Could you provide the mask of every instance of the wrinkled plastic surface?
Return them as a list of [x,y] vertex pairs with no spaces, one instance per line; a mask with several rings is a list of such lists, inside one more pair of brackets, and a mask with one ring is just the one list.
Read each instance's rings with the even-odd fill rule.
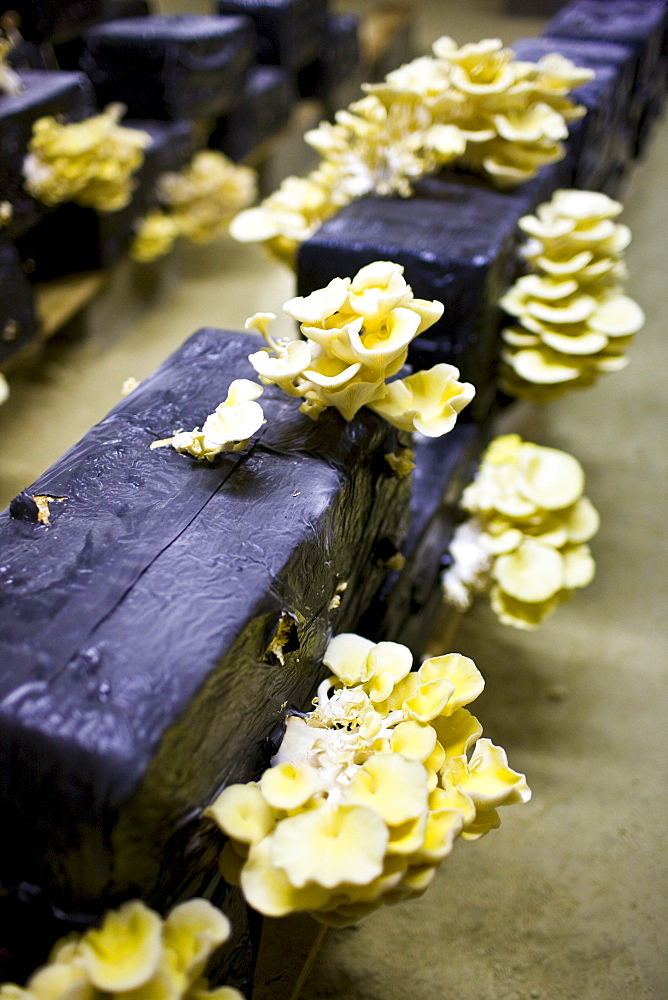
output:
[[25,275],[15,247],[10,243],[0,239],[0,287],[2,291],[0,299],[0,363],[38,336],[39,327],[35,311],[33,291]]
[[324,35],[327,0],[218,0],[217,9],[220,15],[246,15],[252,19],[258,35],[258,62],[281,65],[292,71],[299,69],[317,58]]
[[376,640],[387,639],[409,646],[416,658],[424,654],[424,643],[442,603],[440,577],[447,560],[447,554],[453,531],[458,519],[458,503],[462,490],[471,480],[481,452],[489,441],[491,425],[457,424],[450,433],[438,439],[428,439],[418,435],[412,445],[415,455],[410,510],[411,514],[409,532],[400,550],[406,561],[401,570],[391,573],[364,616],[362,630]]
[[[3,815],[0,875],[4,887],[23,892],[28,884],[66,914],[93,914],[132,894],[161,909],[214,874],[219,838],[200,813],[226,782],[249,779],[267,763],[265,741],[290,704],[306,710],[321,675],[315,667],[333,631],[352,630],[386,575],[379,555],[401,544],[407,518],[409,482],[393,476],[382,455],[397,448],[396,432],[369,412],[347,424],[333,411],[315,423],[297,412],[297,402],[272,389],[262,398],[268,425],[246,454],[225,456],[211,467],[167,448],[150,451],[151,441],[200,424],[226,394],[230,379],[251,374],[246,356],[258,343],[247,335],[204,330],[195,335],[36,482],[27,492],[67,498],[51,504],[51,527],[0,514],[0,662],[0,801]],[[270,650],[279,622],[292,623],[283,657]],[[348,583],[336,608],[337,585]]]
[[226,112],[240,92],[245,72],[254,60],[257,43],[254,27],[248,18],[236,17],[225,18],[202,15],[156,15],[148,17],[125,18],[98,25],[85,33],[80,66],[90,77],[101,105],[120,100],[128,107],[129,116],[141,119],[170,120],[216,116]]
[[292,76],[283,68],[278,66],[262,65],[251,69],[246,78],[243,91],[227,114],[219,118],[208,142],[209,147],[221,151],[235,161],[240,160],[287,125],[296,99],[296,93]]

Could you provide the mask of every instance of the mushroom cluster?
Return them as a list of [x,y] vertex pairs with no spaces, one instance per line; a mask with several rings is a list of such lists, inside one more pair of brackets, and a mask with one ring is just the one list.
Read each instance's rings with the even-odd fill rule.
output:
[[483,689],[483,679],[471,659],[455,653],[428,659],[414,672],[408,647],[392,642],[375,643],[354,634],[340,634],[328,644],[323,662],[334,674],[320,684],[313,713],[288,717],[281,748],[258,782],[228,786],[206,812],[228,837],[219,862],[226,881],[240,885],[249,904],[264,915],[279,916],[304,909],[322,922],[341,926],[358,920],[381,905],[419,896],[429,885],[440,862],[449,854],[457,837],[473,841],[499,825],[498,807],[530,799],[525,777],[509,768],[504,751],[481,737],[482,727],[466,707]]
[[0,985],[0,996],[6,1000],[143,1000],[243,1000],[242,994],[232,987],[223,987],[210,991],[203,971],[211,955],[230,936],[229,920],[207,900],[196,898],[175,906],[164,920],[155,912],[137,900],[127,902],[118,909],[107,912],[100,927],[69,935],[55,945],[47,963],[32,975],[24,988],[9,983]]
[[263,394],[263,387],[247,379],[236,379],[231,382],[226,399],[206,419],[201,430],[197,427],[192,431],[179,430],[170,438],[154,441],[150,446],[152,450],[170,445],[179,453],[188,453],[200,461],[205,460],[212,461],[220,454],[226,452],[239,452],[246,448],[252,435],[256,433],[265,422],[264,414],[261,405],[255,401]]
[[537,214],[520,218],[519,226],[530,238],[522,250],[532,271],[518,279],[500,300],[501,307],[518,321],[501,332],[504,343],[502,385],[509,394],[537,402],[547,402],[571,388],[590,386],[600,374],[618,371],[626,366],[625,350],[645,321],[640,305],[622,292],[626,272],[622,254],[632,239],[628,227],[614,221],[622,210],[622,204],[597,191],[557,190],[551,202],[538,206]]
[[236,213],[252,203],[256,196],[256,172],[252,168],[235,164],[220,152],[205,149],[197,153],[183,171],[165,173],[158,182],[156,193],[161,206],[150,212],[140,223],[130,250],[132,258],[140,262],[148,262],[168,253],[179,236],[190,242],[201,244],[207,243],[227,233],[230,221]]
[[476,592],[490,592],[492,608],[502,623],[522,629],[533,629],[575,590],[590,583],[595,574],[595,565],[587,543],[598,530],[599,518],[596,510],[584,493],[584,475],[581,465],[574,457],[562,451],[525,442],[516,433],[495,438],[484,454],[475,479],[464,490],[460,506],[472,516],[456,529],[450,549],[452,563],[442,577],[446,602],[466,610]]
[[152,141],[147,132],[118,124],[126,110],[124,104],[109,104],[102,113],[76,123],[62,124],[51,116],[42,117],[33,123],[33,133],[23,165],[25,188],[33,197],[50,206],[69,201],[106,213],[120,210],[129,204],[134,186],[133,176],[144,162],[144,150]]
[[473,385],[458,382],[459,370],[444,363],[402,378],[394,378],[405,363],[410,342],[441,317],[444,307],[440,302],[416,299],[404,277],[402,265],[379,260],[362,268],[353,278],[335,278],[325,287],[306,296],[293,298],[284,305],[284,311],[299,323],[304,340],[272,340],[267,325],[276,317],[271,313],[258,313],[248,319],[245,327],[260,330],[269,348],[251,354],[248,358],[264,384],[278,384],[288,395],[305,399],[300,409],[315,420],[325,407],[335,407],[348,421],[365,405],[400,429],[420,432],[432,438],[450,432],[460,411],[474,398]]
[[0,372],[0,404],[4,403],[9,397],[10,393],[9,386],[4,375]]
[[270,251],[292,266],[298,244],[314,233],[324,220],[344,205],[367,194],[411,196],[413,181],[455,161],[490,178],[499,187],[512,187],[533,177],[541,166],[564,157],[562,142],[568,135],[568,123],[584,115],[584,108],[571,101],[569,91],[594,76],[558,54],[545,56],[537,63],[519,61],[495,38],[459,47],[447,35],[434,42],[433,56],[420,57],[388,74],[383,83],[363,85],[367,95],[336,114],[334,123],[324,122],[303,137],[322,157],[319,167],[304,179],[290,177],[259,206],[241,213],[229,227],[233,237],[243,242],[264,242]]

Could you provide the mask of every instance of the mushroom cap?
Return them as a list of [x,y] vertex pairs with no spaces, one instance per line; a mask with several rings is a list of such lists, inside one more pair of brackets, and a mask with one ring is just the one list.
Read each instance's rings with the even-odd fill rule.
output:
[[563,599],[564,594],[563,590],[543,602],[527,602],[519,600],[506,593],[497,584],[490,592],[490,605],[501,623],[521,630],[530,631],[535,630],[547,616],[551,614]]
[[516,551],[510,554],[499,556],[492,569],[492,575],[503,591],[518,600],[533,603],[543,602],[555,595],[564,585],[564,566],[562,556],[554,548],[527,537]]
[[[323,886],[310,883],[302,888],[298,888],[291,884],[286,874],[272,863],[272,838],[267,838],[252,847],[241,874],[241,887],[247,902],[256,910],[266,916],[279,917],[300,910],[318,909],[328,902],[330,894]],[[311,812],[303,815],[312,816]]]
[[175,968],[192,983],[203,973],[207,962],[214,950],[228,939],[231,932],[230,922],[224,914],[206,899],[197,898],[188,900],[174,907],[167,916],[163,932],[164,945],[169,949]]
[[329,642],[323,657],[323,662],[345,685],[352,685],[365,682],[371,677],[372,667],[367,661],[368,656],[375,645],[372,641],[352,633],[340,633]]
[[582,495],[584,487],[584,472],[579,462],[572,456],[560,450],[536,445],[527,442],[522,446],[517,474],[517,484],[520,492],[539,507],[545,510],[557,510],[570,506]]
[[599,304],[588,321],[592,329],[611,337],[627,336],[635,333],[644,326],[645,318],[643,311],[637,303],[629,297],[624,295],[612,295]]
[[564,586],[568,589],[580,588],[586,586],[594,579],[596,567],[589,548],[585,543],[574,546],[569,546],[563,551],[564,567]]
[[0,996],[5,1000],[91,1000],[95,995],[95,991],[89,980],[86,970],[72,961],[52,961],[36,971],[29,979],[25,989],[10,983],[0,984]]
[[259,783],[261,792],[266,801],[275,809],[290,811],[302,806],[321,789],[321,780],[318,769],[306,763],[293,763],[285,761],[266,770],[262,776]]
[[381,874],[389,836],[385,822],[374,808],[348,801],[337,805],[324,804],[321,808],[284,819],[277,827],[271,839],[271,864],[285,873],[291,885],[299,889],[311,883],[330,889],[344,882],[360,885],[370,882]]
[[[478,720],[465,708],[460,708],[449,716],[442,716],[432,721],[432,725],[436,732],[439,743],[443,747],[446,759],[466,754],[469,749],[482,735],[483,729]],[[439,769],[443,767],[445,760]]]
[[118,909],[107,912],[100,927],[89,930],[82,938],[80,944],[81,961],[93,986],[98,989],[113,993],[129,991],[144,985],[156,973],[163,953],[162,936],[162,921],[158,914],[146,907],[141,901],[133,900],[124,904]]
[[535,348],[527,348],[512,352],[508,351],[503,351],[503,360],[510,365],[516,374],[524,381],[542,386],[550,386],[571,382],[580,376],[580,368],[575,364],[566,364],[555,359],[559,356],[549,351]]
[[581,496],[570,509],[564,512],[565,524],[568,534],[568,540],[573,543],[580,543],[589,541],[597,532],[600,524],[600,517],[595,507],[587,497]]
[[264,798],[257,783],[228,785],[220,794],[211,806],[204,811],[204,815],[214,820],[225,834],[243,843],[252,844],[259,842],[272,830],[275,824],[275,812]]
[[369,758],[353,776],[343,795],[343,801],[373,809],[390,826],[400,825],[421,815],[427,807],[428,788],[425,768],[416,760],[405,758],[400,753],[378,753]]
[[484,679],[471,658],[456,653],[452,653],[426,659],[421,666],[418,675],[421,687],[425,682],[433,682],[441,680],[447,680],[453,684],[454,689],[442,714],[448,716],[452,715],[461,707],[476,699],[481,693],[484,687]]
[[390,742],[392,751],[412,759],[422,762],[426,761],[434,751],[436,744],[436,732],[432,726],[426,723],[420,723],[414,720],[407,720],[398,724],[392,731]]

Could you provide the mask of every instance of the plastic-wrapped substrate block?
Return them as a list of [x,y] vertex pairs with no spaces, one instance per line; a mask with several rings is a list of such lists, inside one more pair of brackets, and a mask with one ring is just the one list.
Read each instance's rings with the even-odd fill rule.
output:
[[[166,448],[150,450],[153,440],[199,425],[224,397],[232,378],[253,374],[246,355],[260,346],[260,338],[208,329],[194,335],[0,515],[0,661],[0,799],[4,818],[1,835],[0,884],[18,898],[29,897],[67,917],[91,917],[133,895],[162,910],[179,898],[216,892],[220,836],[200,814],[226,783],[251,779],[268,764],[268,740],[290,705],[306,711],[324,673],[319,660],[333,632],[353,630],[386,576],[385,559],[401,545],[407,525],[410,483],[393,474],[383,455],[397,449],[397,432],[367,410],[347,424],[334,410],[314,421],[299,413],[297,401],[272,388],[261,398],[267,422],[243,454],[229,454],[208,465]],[[34,495],[51,495],[51,526],[37,522]]]
[[327,10],[327,0],[218,0],[217,9],[220,15],[246,15],[252,19],[258,35],[258,62],[280,65],[292,72],[297,71],[318,57],[324,36]]
[[252,68],[247,75],[243,90],[226,115],[219,118],[208,142],[209,147],[220,151],[235,161],[239,161],[255,150],[287,125],[296,99],[296,93],[293,78],[286,70],[279,66],[261,65]]
[[248,18],[229,18],[201,15],[155,16],[126,18],[97,25],[85,33],[80,65],[90,78],[101,106],[117,100],[125,103],[131,118],[167,120],[212,117],[222,114],[230,107],[240,91],[245,73],[254,60],[257,42],[252,23]]
[[18,254],[13,244],[3,239],[0,243],[0,364],[31,341],[37,336],[39,328],[35,311],[33,289],[26,277]]

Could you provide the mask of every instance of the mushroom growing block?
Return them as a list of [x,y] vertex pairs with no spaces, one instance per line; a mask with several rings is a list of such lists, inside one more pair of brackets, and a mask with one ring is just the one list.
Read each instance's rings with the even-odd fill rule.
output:
[[218,0],[217,10],[220,15],[244,15],[252,19],[258,36],[258,63],[280,65],[293,72],[297,71],[318,57],[325,30],[327,0]]
[[665,95],[667,63],[666,38],[668,15],[664,0],[576,0],[559,11],[546,26],[545,33],[555,37],[617,43],[632,47],[634,54],[634,76],[631,93],[636,152],[640,150],[646,140],[651,124],[661,110]]
[[142,18],[124,18],[98,25],[85,33],[81,67],[90,77],[101,105],[120,100],[127,106],[129,116],[134,118],[168,120],[209,117],[225,113],[240,91],[244,75],[254,59],[256,48],[255,32],[249,18],[228,18],[200,15],[155,15]]
[[35,311],[33,291],[27,279],[15,247],[9,242],[0,239],[0,285],[2,292],[0,299],[0,364],[38,335],[38,323]]
[[208,142],[209,147],[220,151],[235,161],[241,160],[287,125],[296,99],[294,83],[287,71],[279,66],[260,65],[252,68],[247,75],[242,93],[227,113],[219,118]]
[[170,448],[150,449],[153,441],[202,422],[224,398],[231,380],[253,374],[247,358],[260,338],[208,329],[194,335],[0,516],[3,556],[0,577],[0,797],[4,817],[0,869],[2,887],[57,909],[64,916],[94,917],[116,902],[136,895],[161,910],[183,895],[209,894],[216,881],[216,840],[201,823],[201,813],[225,783],[248,780],[266,765],[266,741],[290,704],[306,710],[324,671],[319,662],[333,630],[352,628],[385,578],[387,553],[400,545],[404,533],[410,480],[395,476],[383,455],[397,450],[397,431],[367,410],[347,424],[332,410],[313,422],[279,389],[267,388],[261,400],[267,422],[244,452],[201,463]]

